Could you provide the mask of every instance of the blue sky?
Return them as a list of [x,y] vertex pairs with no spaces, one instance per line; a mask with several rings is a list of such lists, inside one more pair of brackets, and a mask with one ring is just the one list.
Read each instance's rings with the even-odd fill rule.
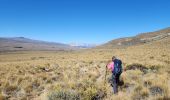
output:
[[0,37],[21,37],[19,36],[35,39],[55,42],[70,43],[74,42],[85,43],[92,43],[99,44],[104,43],[113,39],[123,37],[132,36],[142,32],[146,32],[153,31],[168,27],[170,26],[170,0],[0,0]]

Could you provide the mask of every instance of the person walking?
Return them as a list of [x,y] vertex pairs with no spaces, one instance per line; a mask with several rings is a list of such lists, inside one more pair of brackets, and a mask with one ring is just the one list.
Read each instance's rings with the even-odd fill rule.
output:
[[115,94],[119,93],[118,92],[118,85],[120,81],[120,76],[122,72],[122,61],[114,56],[112,57],[112,61],[108,64],[105,66],[107,67],[106,72],[107,74],[107,69],[108,69],[112,72],[111,81],[111,85],[113,88],[114,95]]

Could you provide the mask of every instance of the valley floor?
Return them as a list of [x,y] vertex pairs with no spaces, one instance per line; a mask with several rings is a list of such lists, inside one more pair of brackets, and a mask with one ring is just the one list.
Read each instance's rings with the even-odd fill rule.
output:
[[[170,99],[170,59],[170,49],[169,40],[166,40],[161,43],[158,41],[151,44],[147,44],[143,45],[130,47],[123,49],[93,49],[77,51],[24,51],[0,53],[0,93],[0,100],[7,99],[16,100],[20,99],[24,100],[28,100],[32,99],[35,100],[40,99],[38,100],[46,99],[50,100],[67,99],[88,100],[98,98],[96,99],[113,100],[111,99],[120,100],[136,100],[151,99],[156,100]],[[122,73],[121,78],[124,84],[119,87],[119,95],[112,95],[112,88],[108,82],[105,83],[105,67],[107,63],[112,57],[113,55],[119,57],[123,62],[123,67],[127,70]],[[109,72],[106,78],[109,78],[111,74]]]

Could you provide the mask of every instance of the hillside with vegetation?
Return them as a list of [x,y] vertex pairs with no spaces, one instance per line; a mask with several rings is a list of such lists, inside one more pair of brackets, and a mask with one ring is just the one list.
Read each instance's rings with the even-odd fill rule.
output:
[[97,47],[98,48],[123,48],[135,45],[140,45],[148,43],[159,40],[166,38],[170,36],[170,28],[166,28],[158,31],[153,32],[141,33],[135,36],[131,37],[121,38],[110,41],[107,43]]

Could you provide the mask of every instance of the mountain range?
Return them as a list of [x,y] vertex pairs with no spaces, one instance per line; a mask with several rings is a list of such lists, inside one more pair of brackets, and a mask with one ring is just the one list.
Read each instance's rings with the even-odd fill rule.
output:
[[137,35],[132,37],[128,37],[116,39],[110,41],[104,44],[97,46],[98,45],[85,44],[73,43],[69,44],[57,43],[53,42],[49,42],[37,40],[30,39],[23,37],[10,37],[12,38],[5,37],[7,38],[1,37],[0,40],[0,51],[17,51],[24,50],[22,51],[29,50],[27,51],[32,50],[52,50],[75,50],[84,48],[88,48],[105,49],[123,48],[125,48],[130,46],[146,44],[155,41],[166,39],[170,39],[170,28],[167,28],[153,32],[141,33]]
[[76,48],[69,45],[60,43],[50,42],[43,41],[30,39],[23,37],[14,37],[10,38],[0,38],[0,51],[11,51],[26,50],[72,50],[76,49]]

